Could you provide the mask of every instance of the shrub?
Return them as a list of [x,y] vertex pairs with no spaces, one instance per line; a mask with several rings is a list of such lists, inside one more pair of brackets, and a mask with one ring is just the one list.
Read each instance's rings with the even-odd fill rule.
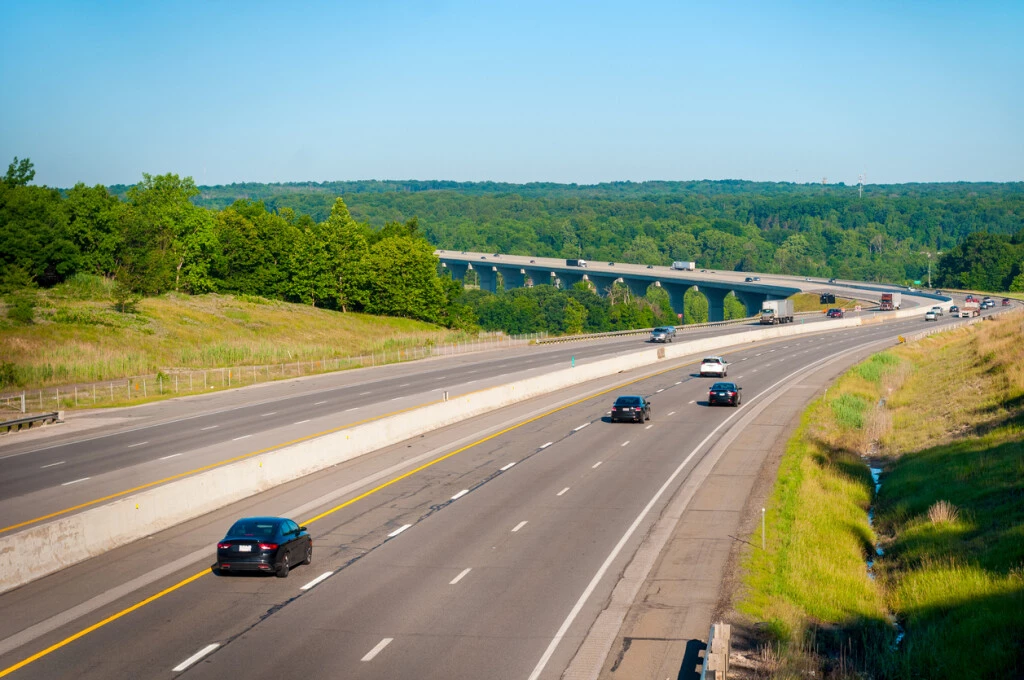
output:
[[15,387],[21,387],[24,383],[19,373],[18,368],[14,363],[6,362],[0,362],[0,387],[4,388]]
[[34,297],[27,295],[19,295],[10,300],[7,315],[10,320],[24,324],[30,324],[34,323],[35,317],[35,301]]
[[959,518],[959,510],[952,504],[944,500],[939,500],[930,507],[927,514],[932,524],[955,523]]

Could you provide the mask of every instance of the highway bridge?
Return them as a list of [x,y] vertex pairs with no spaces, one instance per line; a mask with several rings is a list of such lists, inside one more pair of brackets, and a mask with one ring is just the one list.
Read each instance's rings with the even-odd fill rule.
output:
[[[722,569],[753,521],[744,512],[766,489],[758,474],[809,400],[855,361],[895,343],[897,336],[947,324],[925,324],[922,315],[847,328],[825,318],[804,323],[798,336],[729,344],[752,326],[681,331],[677,341],[712,338],[730,363],[729,377],[744,386],[744,403],[738,410],[706,406],[708,380],[695,376],[696,353],[606,376],[452,424],[274,488],[76,564],[0,595],[0,678],[209,678],[240,674],[250,677],[445,678],[675,677],[691,670],[719,596]],[[164,486],[234,460],[257,465],[257,453],[435,403],[441,394],[472,399],[485,388],[613,357],[625,359],[650,345],[630,336],[566,345],[525,347],[311,377],[119,410],[70,414],[67,424],[0,438],[0,536],[79,516],[93,506],[131,502],[133,488]],[[309,525],[315,546],[313,565],[296,567],[287,579],[221,576],[212,569],[216,543],[237,516],[286,515]],[[646,395],[653,403],[653,421],[642,425],[611,424],[607,416],[610,402],[621,393]],[[764,284],[779,289],[805,287],[781,276]],[[736,276],[714,273],[735,290]]]

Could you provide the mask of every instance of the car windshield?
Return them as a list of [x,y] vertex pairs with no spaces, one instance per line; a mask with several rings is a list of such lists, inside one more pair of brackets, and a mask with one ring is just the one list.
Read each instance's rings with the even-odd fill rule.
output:
[[712,384],[711,391],[734,391],[734,383],[727,383],[721,382]]
[[228,533],[228,537],[244,537],[267,538],[274,536],[277,528],[277,523],[266,520],[240,520],[233,525]]
[[639,406],[641,403],[641,397],[621,397],[615,401],[615,406]]

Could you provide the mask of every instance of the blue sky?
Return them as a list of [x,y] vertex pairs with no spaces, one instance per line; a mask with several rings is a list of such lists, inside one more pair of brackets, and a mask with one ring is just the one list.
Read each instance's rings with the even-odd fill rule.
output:
[[37,167],[36,183],[51,185],[134,183],[145,173],[191,175],[198,184],[353,179],[426,179],[578,182],[711,179],[853,182],[865,171],[869,184],[926,181],[1024,181],[1024,2],[621,2],[306,2],[72,2],[7,0],[0,4],[0,161],[29,156]]

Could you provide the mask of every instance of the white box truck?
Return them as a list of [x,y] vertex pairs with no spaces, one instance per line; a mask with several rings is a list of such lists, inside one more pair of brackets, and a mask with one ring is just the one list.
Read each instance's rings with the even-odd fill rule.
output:
[[782,300],[767,300],[762,305],[760,324],[765,325],[772,325],[794,321],[794,305],[792,300],[788,299]]
[[672,269],[676,270],[693,271],[695,270],[696,264],[694,261],[675,261],[672,265]]

